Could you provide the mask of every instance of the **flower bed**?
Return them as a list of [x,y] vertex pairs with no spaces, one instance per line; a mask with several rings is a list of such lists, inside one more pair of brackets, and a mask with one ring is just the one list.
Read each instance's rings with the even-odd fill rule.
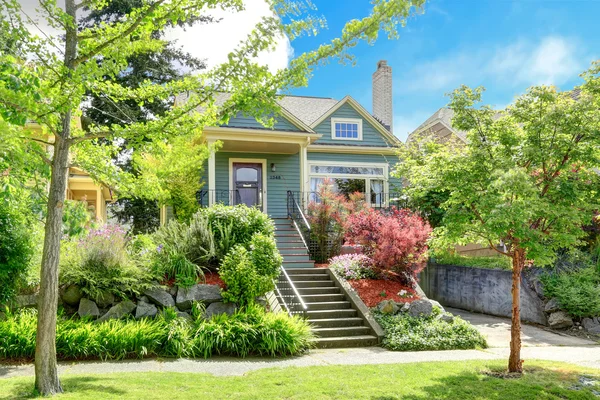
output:
[[[357,293],[366,306],[370,307],[374,307],[384,300],[391,300],[403,303],[419,299],[413,288],[409,287],[402,283],[397,281],[378,279],[360,279],[358,280],[349,280],[347,281]],[[400,296],[398,293],[403,290],[407,292],[406,296]]]

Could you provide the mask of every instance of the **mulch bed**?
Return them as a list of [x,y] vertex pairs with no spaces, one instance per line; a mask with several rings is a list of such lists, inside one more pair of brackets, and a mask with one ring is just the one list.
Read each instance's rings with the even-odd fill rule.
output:
[[206,272],[205,275],[205,283],[208,284],[214,285],[218,285],[222,288],[225,288],[225,284],[221,278],[220,277],[218,273],[214,272]]
[[[361,279],[359,280],[349,280],[347,281],[358,294],[367,307],[374,307],[382,301],[385,300],[392,300],[401,303],[411,302],[419,298],[413,289],[413,288],[401,282],[392,280],[372,279]],[[405,290],[411,295],[407,297],[401,297],[397,294],[402,290]]]

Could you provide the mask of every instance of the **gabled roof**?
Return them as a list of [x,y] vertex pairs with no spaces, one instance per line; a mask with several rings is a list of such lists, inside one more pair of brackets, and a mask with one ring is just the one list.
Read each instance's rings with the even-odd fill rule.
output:
[[467,139],[467,133],[453,128],[452,125],[452,119],[454,115],[454,111],[447,107],[443,107],[438,110],[424,122],[411,133],[406,141],[410,141],[411,136],[418,134],[431,129],[438,124],[442,125],[444,127],[449,131],[457,136],[461,140],[466,143]]
[[297,118],[309,126],[320,117],[337,104],[339,101],[333,98],[287,95],[279,99],[278,103]]
[[402,142],[395,136],[378,120],[366,110],[363,106],[350,96],[345,96],[344,98],[317,119],[310,125],[313,129],[334,113],[342,106],[345,104],[349,104],[353,108],[366,120],[380,133],[392,143],[390,144],[399,144]]

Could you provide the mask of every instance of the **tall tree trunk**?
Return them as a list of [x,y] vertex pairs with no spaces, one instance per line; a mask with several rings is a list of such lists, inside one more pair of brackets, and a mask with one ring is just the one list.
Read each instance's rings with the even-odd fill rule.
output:
[[[42,395],[51,395],[63,392],[58,376],[56,357],[56,333],[58,294],[58,269],[62,231],[63,204],[65,200],[68,175],[68,165],[69,151],[68,144],[61,138],[57,136],[55,144],[50,191],[48,198],[48,213],[46,223],[41,272],[40,289],[38,304],[38,319],[35,358],[35,387]],[[70,123],[70,111],[65,117],[69,118],[66,123]]]
[[512,259],[512,316],[510,350],[509,362],[508,367],[509,372],[513,372],[522,373],[522,361],[520,356],[521,346],[520,298],[520,293],[521,275],[525,262],[525,251],[522,249],[517,247],[514,251]]
[[[63,204],[65,200],[68,175],[70,141],[71,137],[72,108],[62,113],[60,134],[55,139],[50,188],[47,207],[47,214],[40,280],[40,290],[38,304],[38,320],[36,340],[35,363],[35,387],[41,395],[52,395],[63,392],[58,376],[56,353],[56,332],[58,297],[60,244],[62,233]],[[70,72],[74,70],[74,63],[77,53],[77,29],[76,8],[74,0],[65,0],[65,12],[72,17],[72,24],[66,24],[64,63],[69,72],[63,84],[68,86],[70,77]],[[73,102],[67,101],[71,107]]]

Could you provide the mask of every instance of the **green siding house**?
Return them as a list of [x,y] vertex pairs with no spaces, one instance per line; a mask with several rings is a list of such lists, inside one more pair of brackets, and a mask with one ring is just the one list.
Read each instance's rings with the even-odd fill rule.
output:
[[218,141],[222,144],[219,150],[211,154],[205,166],[202,179],[204,184],[198,198],[203,206],[220,202],[231,205],[242,203],[259,207],[273,217],[287,217],[287,199],[290,194],[301,204],[306,205],[308,201],[315,200],[315,192],[323,179],[330,178],[341,192],[363,192],[367,202],[378,207],[386,207],[397,195],[401,183],[398,179],[390,177],[390,172],[398,160],[396,152],[399,141],[391,132],[392,119],[391,68],[383,61],[379,61],[377,70],[373,75],[373,115],[351,97],[347,96],[339,101],[331,98],[299,96],[283,96],[279,101],[282,114],[275,117],[277,121],[272,128],[266,128],[254,119],[239,115],[233,118],[224,126],[206,128],[204,132],[206,143],[210,145]]

